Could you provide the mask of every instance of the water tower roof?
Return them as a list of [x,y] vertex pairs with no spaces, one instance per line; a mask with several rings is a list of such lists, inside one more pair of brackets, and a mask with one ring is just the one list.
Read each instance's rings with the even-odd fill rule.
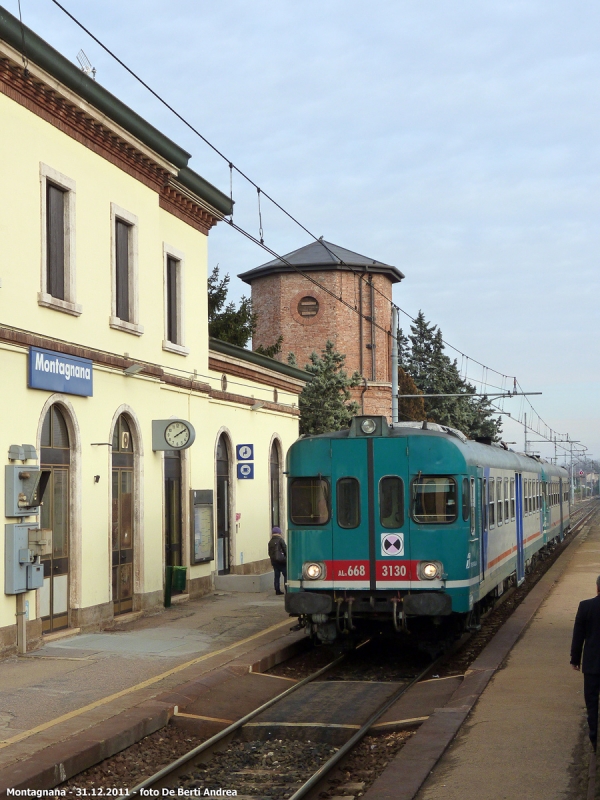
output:
[[273,274],[294,272],[298,269],[304,272],[330,270],[350,270],[386,274],[392,283],[398,283],[405,277],[403,273],[395,267],[362,255],[326,241],[319,239],[280,258],[275,259],[251,270],[242,273],[237,276],[250,285],[253,280]]

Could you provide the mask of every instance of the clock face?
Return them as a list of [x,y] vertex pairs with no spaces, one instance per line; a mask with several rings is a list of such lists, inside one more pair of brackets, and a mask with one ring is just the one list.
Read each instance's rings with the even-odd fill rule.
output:
[[168,444],[175,448],[183,448],[188,442],[190,438],[190,429],[184,422],[177,421],[168,425],[165,431],[165,438]]

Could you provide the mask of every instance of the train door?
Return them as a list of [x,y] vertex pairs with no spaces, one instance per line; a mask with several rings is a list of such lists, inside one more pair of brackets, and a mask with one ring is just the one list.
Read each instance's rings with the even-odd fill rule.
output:
[[482,468],[477,468],[477,479],[471,477],[471,490],[470,497],[471,513],[470,544],[477,549],[477,558],[479,566],[479,583],[485,578],[486,558],[485,548],[486,520],[485,512],[486,508],[484,489],[486,482],[483,478],[483,472]]
[[564,538],[564,518],[563,499],[564,487],[562,478],[559,478],[559,498],[560,520],[560,540],[562,541]]
[[525,574],[524,559],[523,512],[523,490],[522,475],[516,472],[515,476],[516,498],[516,535],[517,557],[516,569],[517,585],[520,585],[524,579]]
[[397,438],[380,438],[369,442],[372,446],[372,457],[369,462],[370,483],[374,507],[372,517],[371,534],[372,552],[371,589],[409,589],[417,578],[411,551],[411,527],[409,501],[409,477],[408,460],[402,440]]
[[369,589],[371,584],[372,540],[370,534],[374,503],[369,475],[372,465],[373,440],[361,438],[331,440],[332,485],[331,493],[332,561],[327,564],[327,581],[332,580],[332,588],[340,590]]

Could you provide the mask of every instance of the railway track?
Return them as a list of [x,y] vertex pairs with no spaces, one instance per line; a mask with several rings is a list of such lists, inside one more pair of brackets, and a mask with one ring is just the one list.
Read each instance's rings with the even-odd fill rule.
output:
[[[459,669],[438,668],[439,661],[449,660],[447,656],[421,669],[414,669],[410,679],[401,670],[392,675],[388,685],[393,683],[385,700],[373,698],[368,709],[364,706],[364,718],[360,725],[345,726],[353,729],[342,744],[338,738],[320,735],[320,742],[308,731],[312,741],[300,738],[290,737],[290,729],[307,723],[295,723],[291,716],[282,714],[286,722],[276,724],[278,710],[295,695],[300,697],[304,688],[324,681],[328,687],[337,682],[334,670],[349,669],[351,684],[361,672],[360,666],[352,671],[347,656],[341,656],[276,696],[129,790],[132,796],[157,796],[172,791],[180,796],[204,794],[204,790],[236,789],[238,798],[251,797],[269,798],[273,800],[297,800],[306,796],[311,800],[323,793],[328,776],[346,762],[360,742],[394,704],[407,697],[427,675],[435,671],[458,680],[474,656],[463,662],[450,658],[451,665]],[[557,547],[542,569],[544,573],[568,543],[598,509],[598,503],[586,504],[574,511],[572,532],[564,543]],[[321,735],[328,726],[322,722]],[[470,641],[467,650],[471,650],[474,642]],[[361,791],[357,782],[355,791]],[[366,644],[363,653],[369,649]]]
[[[303,688],[316,683],[327,673],[339,668],[350,657],[340,656],[324,668],[309,676],[137,785],[130,790],[130,796],[145,796],[171,789],[179,796],[221,789],[236,789],[238,798],[244,797],[244,779],[250,778],[252,795],[277,800],[299,800],[310,795],[333,769],[349,754],[386,713],[406,694],[436,668],[438,661],[429,664],[403,683],[378,681],[361,682],[340,680],[336,682],[341,689],[329,704],[328,717],[335,719],[347,712],[349,690],[370,688],[358,699],[363,720],[360,725],[347,725],[320,723],[320,742],[298,739],[299,727],[307,723],[287,723],[293,738],[268,737],[268,728],[278,728],[278,707]],[[336,742],[341,729],[356,729],[339,748],[328,742],[330,728]],[[279,770],[286,768],[290,751],[294,762],[291,776],[279,775],[274,786],[273,781]],[[269,709],[273,713],[274,723],[254,723]],[[326,694],[331,694],[333,680],[320,684]],[[211,786],[214,773],[221,775],[220,786]],[[214,769],[208,771],[206,766],[214,758],[217,762]],[[264,784],[261,795],[255,794],[258,782]],[[299,698],[301,708],[312,698]],[[263,734],[260,739],[254,738],[257,731]],[[232,762],[236,765],[232,776]],[[381,694],[387,695],[381,702]]]

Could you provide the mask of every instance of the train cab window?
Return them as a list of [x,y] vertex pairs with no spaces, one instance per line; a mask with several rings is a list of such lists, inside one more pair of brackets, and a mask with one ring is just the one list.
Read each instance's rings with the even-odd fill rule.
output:
[[328,522],[330,517],[330,488],[329,481],[322,478],[315,477],[313,478],[296,478],[291,481],[290,490],[290,518],[293,524],[300,525],[322,525]]
[[387,476],[381,479],[379,486],[380,520],[382,527],[395,529],[402,526],[404,522],[404,488],[402,479],[395,476]]
[[462,501],[462,517],[465,522],[469,519],[471,502],[470,504],[470,483],[468,478],[463,478]]
[[360,520],[360,488],[358,480],[350,477],[338,479],[336,486],[337,520],[339,526],[346,529],[352,529],[358,527]]
[[497,504],[497,524],[501,525],[503,521],[503,515],[502,492],[502,485],[503,483],[502,478],[496,478]]
[[490,477],[489,482],[489,525],[490,529],[495,527],[495,479]]
[[413,505],[412,514],[415,522],[432,524],[451,523],[457,519],[457,485],[454,478],[438,476],[421,476],[413,481]]
[[505,477],[504,482],[504,518],[505,522],[509,522],[509,479]]
[[515,479],[511,477],[510,482],[510,515],[512,520],[516,519],[515,518]]

